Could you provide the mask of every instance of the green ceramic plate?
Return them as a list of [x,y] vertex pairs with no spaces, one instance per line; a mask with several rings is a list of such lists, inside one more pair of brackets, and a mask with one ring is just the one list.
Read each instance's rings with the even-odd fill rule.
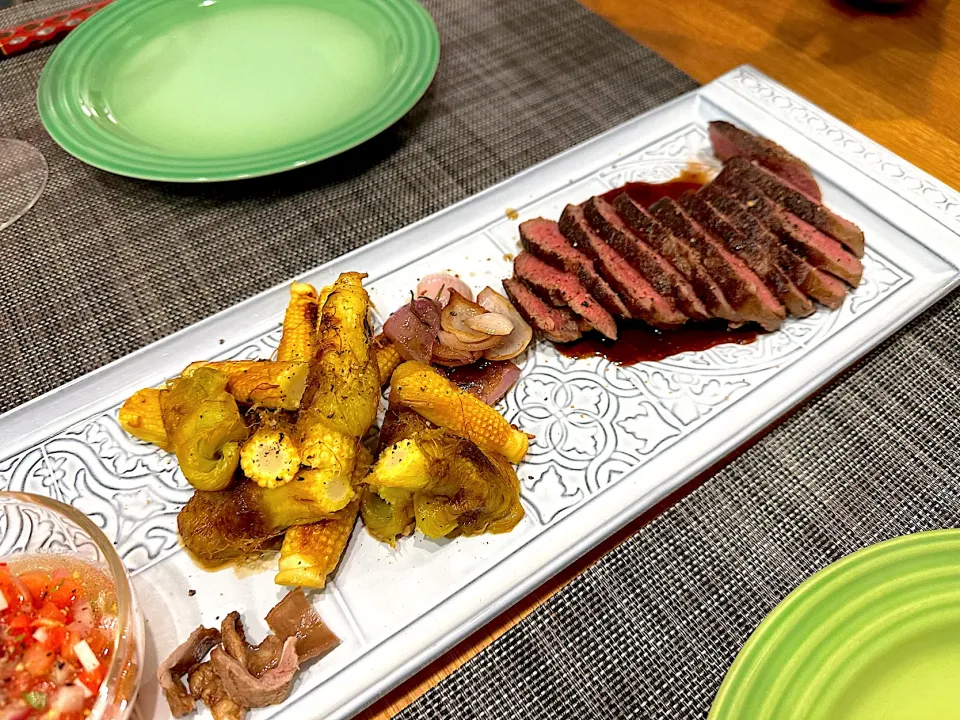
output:
[[155,180],[197,182],[243,178],[279,172],[327,158],[367,140],[400,119],[427,90],[439,62],[439,37],[430,15],[414,0],[116,0],[75,29],[54,52],[41,75],[38,93],[39,112],[46,129],[60,146],[86,163],[119,174]]
[[820,571],[791,593],[759,626],[739,654],[723,682],[709,716],[710,720],[942,720],[960,717],[960,530],[945,530],[905,536],[861,550]]

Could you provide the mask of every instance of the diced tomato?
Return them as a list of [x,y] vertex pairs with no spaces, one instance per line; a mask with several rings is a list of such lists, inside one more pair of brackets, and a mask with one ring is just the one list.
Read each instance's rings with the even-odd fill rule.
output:
[[80,585],[76,580],[71,577],[66,577],[54,583],[48,595],[48,599],[54,603],[59,609],[66,609],[72,606],[82,594],[82,590]]
[[31,595],[34,604],[39,606],[43,603],[50,587],[51,579],[46,573],[40,572],[31,572],[20,575],[19,579],[23,585],[27,588]]
[[44,644],[47,648],[56,653],[61,653],[68,636],[68,632],[65,627],[59,627],[49,628],[47,634],[47,639]]
[[65,624],[66,616],[64,612],[51,601],[47,600],[42,605],[38,614],[38,619],[43,620],[47,620],[57,624]]
[[6,609],[0,613],[0,615],[7,613],[15,613],[19,610],[22,603],[19,592],[13,582],[8,572],[4,570],[0,574],[0,591],[3,595],[7,605]]
[[37,643],[28,647],[23,656],[22,662],[25,670],[32,675],[36,677],[41,677],[49,673],[57,656],[42,644]]
[[16,634],[22,632],[26,632],[30,630],[32,621],[30,617],[23,612],[12,617],[6,624],[12,633]]
[[96,694],[105,677],[106,671],[106,665],[102,663],[91,671],[81,670],[78,674],[77,679],[81,682],[92,692]]

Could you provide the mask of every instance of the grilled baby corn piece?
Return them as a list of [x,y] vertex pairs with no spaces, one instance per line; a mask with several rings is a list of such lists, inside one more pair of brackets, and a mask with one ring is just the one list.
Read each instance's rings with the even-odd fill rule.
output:
[[497,411],[475,396],[463,391],[428,365],[417,361],[409,361],[402,364],[394,371],[391,381],[390,402],[411,408],[431,422],[475,443],[484,450],[501,455],[511,462],[519,463],[527,452],[529,439],[527,435],[511,426]]
[[241,446],[240,463],[245,476],[264,488],[276,488],[294,479],[300,469],[301,457],[298,447],[294,440],[292,424],[273,414],[262,415],[261,424]]
[[385,385],[389,382],[393,372],[399,365],[403,361],[396,347],[391,340],[381,333],[374,338],[374,343],[379,371],[380,382],[381,386]]
[[281,339],[277,351],[278,361],[311,362],[315,356],[317,341],[317,327],[320,311],[319,295],[313,286],[305,283],[292,283],[290,290],[291,298],[285,313]]
[[146,388],[138,391],[127,400],[120,409],[118,418],[121,426],[126,432],[141,440],[154,444],[164,450],[171,451],[172,447],[169,442],[163,422],[160,401],[160,390],[155,388]]
[[[335,518],[292,528],[285,534],[279,561],[279,571],[275,578],[276,584],[322,588],[328,575],[335,569],[347,545],[358,514],[360,502],[354,492],[352,502]],[[373,457],[369,451],[361,447],[357,465],[351,479],[357,485],[367,473]]]
[[275,583],[281,585],[323,588],[327,577],[336,568],[349,540],[358,515],[359,499],[355,499],[341,517],[291,528],[286,533],[282,547],[279,563],[279,571],[275,577]]
[[241,404],[258,406],[266,409],[297,410],[300,406],[309,373],[309,363],[286,361],[260,361],[235,360],[231,361],[203,362],[192,363],[184,370],[184,375],[189,375],[201,367],[208,367],[223,373],[227,378],[227,390]]
[[[312,368],[305,399],[310,403],[300,414],[296,428],[304,466],[324,473],[331,478],[352,476],[361,440],[375,420],[379,399],[379,372],[371,342],[367,317],[369,299],[362,285],[363,274],[343,273],[333,286],[321,314],[318,352]],[[314,472],[310,477],[315,479],[322,476]]]

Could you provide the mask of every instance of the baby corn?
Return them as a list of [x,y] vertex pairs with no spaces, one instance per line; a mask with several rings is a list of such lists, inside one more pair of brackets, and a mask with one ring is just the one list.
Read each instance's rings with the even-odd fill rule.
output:
[[431,422],[473,442],[484,450],[502,455],[513,463],[519,463],[527,452],[529,439],[527,435],[511,426],[497,411],[475,396],[463,391],[428,365],[415,361],[409,361],[402,364],[394,371],[391,381],[391,403],[409,407]]
[[292,427],[287,423],[277,421],[272,418],[264,422],[241,446],[240,457],[240,464],[245,476],[264,488],[276,488],[294,479],[299,471],[301,463],[301,455],[292,435]]
[[[358,514],[360,501],[354,493],[351,501],[337,517],[307,525],[294,527],[287,531],[281,550],[278,573],[275,578],[276,584],[323,588],[328,575],[335,569],[346,547]],[[361,447],[356,467],[350,479],[357,486],[368,472],[372,457],[369,451]]]
[[[395,488],[413,491],[425,488],[431,481],[431,461],[421,450],[415,439],[409,438],[400,441],[387,448],[381,453],[368,478],[368,483],[381,489]],[[388,499],[381,491],[381,497]]]
[[209,367],[225,374],[228,381],[227,390],[239,403],[253,405],[267,409],[298,410],[306,386],[309,370],[309,363],[285,361],[256,361],[237,360],[233,361],[203,362],[193,363],[185,369],[184,375],[189,375],[200,367]]
[[359,500],[354,500],[342,517],[294,527],[287,531],[281,550],[279,562],[279,571],[275,577],[275,583],[281,585],[323,588],[327,577],[336,567],[351,535],[358,514]]
[[146,388],[138,391],[124,403],[119,412],[119,421],[122,428],[131,435],[168,451],[172,450],[163,422],[160,401],[160,389]]
[[304,283],[293,283],[290,289],[291,297],[284,318],[282,336],[277,351],[278,361],[311,362],[316,352],[317,336],[317,326],[320,310],[319,296],[315,288],[311,285]]
[[294,485],[302,488],[299,493],[309,498],[312,507],[322,512],[333,513],[340,511],[356,498],[356,493],[348,476],[333,474],[323,470],[304,468],[295,476]]
[[378,366],[381,387],[389,382],[393,372],[399,365],[403,361],[396,347],[391,340],[381,333],[373,339]]

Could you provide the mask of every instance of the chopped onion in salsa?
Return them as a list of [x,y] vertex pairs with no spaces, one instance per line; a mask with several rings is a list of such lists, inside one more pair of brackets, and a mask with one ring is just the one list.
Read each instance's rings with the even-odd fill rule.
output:
[[49,558],[32,563],[20,558],[15,564],[0,563],[0,719],[27,720],[37,719],[82,720],[89,715],[111,661],[116,620],[116,594],[105,574],[90,565],[70,558],[56,557],[57,565],[51,567]]

